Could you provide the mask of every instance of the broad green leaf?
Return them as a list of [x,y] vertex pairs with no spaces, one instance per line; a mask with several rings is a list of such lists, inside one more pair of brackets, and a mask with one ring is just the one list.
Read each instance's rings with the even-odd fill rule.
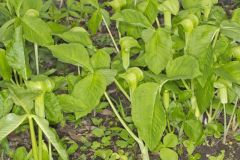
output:
[[170,34],[165,30],[161,28],[159,28],[152,36],[146,44],[145,48],[146,56],[146,63],[149,69],[156,74],[158,74],[166,67],[168,63],[172,58],[172,42]]
[[132,118],[134,123],[138,130],[139,136],[140,138],[144,140],[145,144],[149,147],[150,150],[154,150],[159,144],[163,133],[166,127],[166,117],[164,109],[161,100],[159,92],[160,86],[159,84],[150,82],[142,84],[138,87],[137,87],[133,94],[132,101]]
[[86,111],[88,108],[88,106],[82,102],[83,101],[78,99],[78,98],[71,95],[65,94],[63,94],[58,96],[59,104],[60,104],[63,111],[66,112],[81,112],[83,116],[84,115],[88,114],[90,112],[86,112]]
[[240,41],[240,24],[232,21],[226,21],[228,20],[222,22],[220,27],[221,29],[221,33],[230,38],[231,38],[236,41]]
[[178,160],[178,154],[173,150],[168,148],[164,148],[160,150],[160,156],[161,160]]
[[5,50],[1,49],[0,50],[0,76],[5,80],[10,80],[12,76],[12,71],[7,61]]
[[41,9],[43,5],[43,1],[41,0],[23,0],[22,9],[24,11],[26,11],[30,9],[34,9],[40,11],[40,9]]
[[188,53],[199,58],[204,54],[206,54],[206,50],[211,46],[211,43],[213,40],[218,31],[218,28],[214,26],[210,25],[200,25],[202,26],[197,26],[196,29],[193,30],[193,32],[190,37],[189,40],[190,43],[188,45]]
[[202,72],[202,76],[199,76],[198,80],[201,85],[204,86],[208,78],[212,75],[213,69],[213,59],[212,42],[214,38],[218,33],[219,32],[219,28],[216,27],[211,25],[200,25],[202,26],[198,26],[195,28],[190,36],[189,41],[187,48],[187,53],[197,58],[197,59],[199,63],[200,71]]
[[91,112],[93,108],[94,108],[99,104],[100,100],[104,93],[106,89],[106,81],[104,76],[99,72],[95,72],[95,73],[89,75],[83,79],[78,82],[74,87],[72,94],[72,96],[76,97],[77,98],[81,101],[88,107],[87,110],[87,111]]
[[47,120],[51,123],[59,123],[63,118],[62,109],[59,103],[58,99],[56,95],[52,93],[46,93],[44,99],[45,108],[45,112]]
[[27,115],[24,115],[20,116],[13,113],[9,113],[11,114],[8,114],[2,118],[0,120],[0,142],[8,135],[23,123],[23,122],[27,117]]
[[7,0],[8,9],[9,9],[11,13],[13,8],[17,16],[20,16],[20,11],[22,4],[24,0]]
[[24,16],[21,20],[23,26],[23,30],[24,36],[27,40],[31,42],[36,43],[39,45],[45,46],[53,44],[53,40],[51,34],[51,30],[47,24],[41,19],[37,17],[28,16]]
[[234,10],[232,16],[232,21],[236,22],[236,23],[240,24],[240,8],[238,8]]
[[109,85],[114,82],[115,78],[115,77],[117,74],[117,70],[111,69],[101,69],[97,71],[100,72],[105,78],[107,85]]
[[169,12],[174,15],[178,15],[177,14],[179,11],[180,6],[179,5],[179,1],[177,0],[165,0],[164,2],[160,4],[158,8],[159,8],[160,11],[165,12]]
[[145,28],[149,28],[153,26],[151,24],[148,20],[141,12],[133,9],[125,9],[121,11],[114,14],[114,15],[110,18],[119,22],[124,22],[132,25],[141,27]]
[[198,120],[188,120],[184,122],[184,131],[185,133],[190,139],[191,140],[194,142],[198,142],[202,136],[203,134],[203,130],[201,122]]
[[199,7],[201,4],[201,0],[182,0],[181,2],[184,9],[192,8]]
[[37,95],[38,97],[39,93],[38,91],[34,91],[27,89],[24,88],[17,85],[10,85],[10,84],[6,86],[8,87],[11,97],[15,104],[20,106],[26,111],[24,112],[31,113],[31,109],[33,108],[33,101],[36,97]]
[[15,30],[14,37],[9,46],[7,46],[7,52],[6,57],[9,65],[14,69],[20,74],[22,78],[26,80],[28,76],[30,71],[29,70],[29,65],[27,61],[28,60],[24,51],[24,44],[22,34],[22,28],[23,27],[19,26],[15,28]]
[[7,90],[4,90],[0,91],[0,118],[1,118],[10,112],[13,106],[13,102],[10,97],[9,92]]
[[211,77],[209,77],[209,78],[203,87],[198,83],[200,82],[196,82],[196,84],[194,86],[195,90],[194,93],[196,97],[197,101],[198,107],[201,113],[205,112],[209,106],[212,99],[214,95],[214,91],[213,82],[211,79]]
[[0,41],[2,42],[6,45],[13,39],[14,35],[15,29],[14,25],[15,19],[12,19],[8,21],[3,24],[0,29]]
[[149,22],[153,23],[156,19],[158,14],[158,1],[156,0],[145,0],[147,1],[143,1],[137,5],[137,8],[144,13],[144,15],[148,18]]
[[103,49],[101,49],[97,51],[91,58],[91,63],[94,69],[109,68],[110,68],[111,59],[109,54]]
[[75,43],[70,43],[68,44],[64,44],[48,46],[48,47],[52,52],[53,56],[59,59],[60,61],[71,64],[78,66],[82,66],[88,68],[90,71],[91,69],[90,63],[89,56],[88,52],[83,45]]
[[138,41],[131,37],[123,37],[122,39],[121,37],[119,44],[120,42],[121,49],[121,53],[123,64],[124,69],[127,69],[129,67],[130,63],[130,53],[132,48],[140,48],[140,44],[139,46]]
[[85,46],[91,46],[92,44],[92,42],[87,31],[84,28],[80,27],[75,27],[70,30],[61,34],[57,34],[57,36],[58,36],[64,40],[65,41],[71,43],[80,43],[84,45]]
[[164,146],[170,148],[171,148],[175,147],[178,143],[178,139],[176,135],[172,133],[168,133],[165,137],[164,135],[163,142]]
[[48,121],[40,117],[33,115],[32,116],[34,120],[35,120],[37,124],[41,129],[45,135],[48,139],[49,143],[50,141],[51,143],[55,148],[56,149],[60,156],[63,160],[69,160],[68,155],[65,149],[61,146],[60,142],[58,142],[58,141],[55,134],[54,133],[49,126],[49,125]]
[[199,69],[199,65],[197,59],[193,57],[188,55],[184,55],[184,56],[179,57],[169,62],[166,68],[166,72],[168,77],[171,79],[193,79],[200,75],[201,73]]
[[94,34],[96,33],[99,28],[101,24],[103,19],[102,18],[102,13],[101,9],[97,9],[92,15],[87,24],[88,27],[90,31]]
[[216,68],[216,70],[215,71],[218,76],[220,76],[225,79],[235,83],[240,84],[240,62],[238,61],[233,61]]

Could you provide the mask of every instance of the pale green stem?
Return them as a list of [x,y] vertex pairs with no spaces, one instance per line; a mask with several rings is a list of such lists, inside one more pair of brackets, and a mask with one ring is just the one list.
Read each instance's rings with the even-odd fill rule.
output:
[[[36,96],[35,103],[35,107],[36,113],[39,117],[44,118],[45,116],[44,101],[44,93],[40,94],[37,98]],[[38,152],[39,160],[43,159],[42,158],[43,146],[42,142],[43,143],[42,141],[43,135],[42,131],[40,127],[38,127],[38,145],[39,145],[38,149],[39,153]]]
[[227,134],[226,135],[227,131],[226,133],[227,129],[227,125],[226,112],[226,107],[225,103],[223,103],[224,115],[224,131],[223,144],[227,143],[226,142],[226,138]]
[[77,67],[78,71],[78,75],[81,75],[80,66]]
[[48,149],[49,147],[48,151],[49,149],[49,160],[52,160],[52,155],[51,142],[48,143]]
[[172,26],[171,21],[171,12],[167,11],[165,12],[164,13],[164,24],[165,28],[170,30]]
[[161,27],[160,23],[158,19],[158,17],[156,17],[156,23],[159,29]]
[[29,124],[30,131],[32,146],[32,148],[34,160],[38,160],[38,154],[37,149],[38,151],[37,147],[38,149],[37,144],[35,134],[33,121],[31,115],[28,116]]
[[234,114],[236,110],[238,101],[238,97],[235,103],[234,108],[231,115],[228,125],[226,131],[226,135],[227,135],[232,121],[233,119]]
[[38,76],[39,73],[39,57],[38,50],[38,46],[35,42],[34,45],[34,50],[35,56],[36,68],[36,72]]
[[103,21],[106,27],[110,37],[111,37],[113,43],[118,54],[120,51],[113,36],[111,32],[105,19],[103,15],[102,17]]
[[129,95],[127,93],[123,88],[119,82],[115,79],[114,81],[117,86],[124,95],[130,102],[131,100],[131,99]]
[[145,147],[141,139],[138,138],[131,130],[127,125],[120,115],[119,114],[117,110],[111,100],[107,93],[105,92],[104,94],[106,98],[112,109],[122,125],[130,135],[139,145],[143,158],[143,160],[149,160],[148,150],[147,147]]

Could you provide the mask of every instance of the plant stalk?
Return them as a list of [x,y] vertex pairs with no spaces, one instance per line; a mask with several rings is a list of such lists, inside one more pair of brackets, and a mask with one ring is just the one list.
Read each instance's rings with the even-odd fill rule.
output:
[[38,76],[39,73],[39,57],[38,50],[38,46],[35,42],[34,45],[34,50],[35,56],[36,68],[36,72]]
[[32,148],[34,160],[38,160],[38,154],[37,150],[38,150],[36,138],[35,134],[33,121],[31,115],[28,116],[29,124],[30,131],[32,146]]
[[117,52],[118,54],[120,51],[113,36],[111,32],[105,19],[103,15],[102,17],[103,21],[106,27],[110,37],[111,37],[112,41]]
[[230,119],[228,123],[226,131],[226,135],[227,135],[232,121],[234,116],[235,111],[236,111],[238,101],[238,97],[235,103],[234,108],[231,115]]
[[142,154],[143,160],[149,160],[148,150],[146,146],[144,146],[143,141],[136,136],[127,125],[120,115],[119,114],[117,110],[111,100],[107,93],[105,92],[104,94],[106,98],[112,109],[122,125],[127,131],[130,135],[138,144],[140,148]]
[[224,115],[224,131],[223,144],[227,143],[226,142],[227,130],[227,126],[226,113],[226,107],[225,103],[223,103]]
[[164,24],[165,28],[170,30],[172,28],[171,19],[171,12],[167,11],[165,11],[164,14]]
[[114,81],[117,86],[124,95],[130,102],[131,100],[131,99],[129,95],[127,93],[123,88],[119,82],[115,79]]
[[[37,98],[36,96],[35,103],[35,109],[36,113],[39,117],[44,118],[45,116],[44,101],[44,93],[40,94]],[[38,145],[39,145],[38,149],[39,155],[38,153],[39,159],[40,160],[42,159],[43,145],[42,138],[43,140],[43,135],[42,131],[40,127],[38,127]]]

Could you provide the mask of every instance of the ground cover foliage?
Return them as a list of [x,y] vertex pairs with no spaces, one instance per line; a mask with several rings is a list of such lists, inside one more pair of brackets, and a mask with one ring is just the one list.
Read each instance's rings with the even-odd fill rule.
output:
[[[111,0],[107,1],[87,0],[68,0],[64,1],[44,0],[0,0],[0,7],[0,147],[0,159],[27,160],[77,159],[132,160],[140,159],[145,160],[170,160],[187,159],[192,160],[207,159],[212,160],[239,159],[238,152],[228,148],[238,148],[240,115],[240,109],[238,105],[240,94],[240,16],[239,1],[195,0]],[[219,150],[213,150],[218,143]],[[214,152],[204,151],[204,147]]]

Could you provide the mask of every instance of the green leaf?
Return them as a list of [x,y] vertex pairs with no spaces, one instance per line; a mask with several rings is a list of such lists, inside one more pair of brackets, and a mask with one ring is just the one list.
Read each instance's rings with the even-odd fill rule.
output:
[[163,139],[163,143],[165,146],[166,147],[172,148],[176,146],[178,143],[178,139],[176,135],[172,133],[168,133]]
[[101,24],[103,19],[102,18],[102,13],[101,9],[97,9],[92,15],[87,24],[88,27],[90,31],[94,34],[96,34],[96,33],[99,28]]
[[130,53],[132,48],[140,48],[140,44],[139,46],[138,41],[131,37],[123,37],[122,39],[121,37],[119,44],[120,42],[121,49],[121,53],[123,64],[124,69],[127,69],[129,67],[130,63]]
[[22,107],[26,111],[24,112],[30,113],[32,108],[33,108],[33,101],[36,97],[37,96],[39,95],[39,92],[30,90],[28,89],[26,89],[17,85],[7,85],[8,88],[10,92],[11,98],[13,99],[14,103]]
[[240,41],[240,24],[232,21],[229,21],[225,20],[227,21],[223,21],[220,26],[221,30],[221,33],[230,38],[231,38],[236,41]]
[[110,18],[119,22],[124,22],[132,25],[141,27],[146,28],[152,27],[151,23],[148,20],[141,12],[133,9],[125,9],[121,11],[114,14],[114,15]]
[[146,144],[150,149],[150,150],[154,150],[158,145],[160,142],[163,133],[166,127],[166,117],[164,109],[161,100],[159,92],[160,85],[156,83],[149,83],[151,82],[142,84],[134,91],[132,99],[132,118],[134,123],[138,130],[139,136],[142,140],[143,139]]
[[207,109],[209,106],[212,99],[214,95],[214,91],[213,82],[210,77],[207,81],[204,86],[200,86],[202,85],[198,83],[200,82],[196,82],[196,84],[194,86],[195,90],[194,91],[195,96],[196,96],[198,107],[201,113],[204,113]]
[[25,147],[18,147],[15,152],[14,155],[13,160],[27,160],[27,155],[28,153]]
[[0,91],[0,118],[1,118],[10,112],[13,106],[13,102],[10,98],[9,92],[7,90],[4,90]]
[[152,36],[146,44],[145,48],[146,50],[146,62],[148,66],[149,69],[156,74],[158,74],[166,67],[168,63],[172,58],[172,42],[170,34],[165,30],[161,28],[159,28]]
[[87,31],[84,28],[80,27],[75,27],[70,30],[66,32],[59,34],[56,35],[58,36],[64,40],[65,41],[71,43],[80,43],[85,46],[91,46],[92,44],[92,42]]
[[159,8],[160,11],[164,12],[168,11],[166,12],[169,12],[174,15],[177,15],[179,11],[180,6],[179,5],[179,1],[177,0],[165,0],[164,2],[160,4],[158,8]]
[[5,51],[6,50],[0,49],[0,73],[1,77],[5,80],[10,80],[12,76],[12,71],[7,61]]
[[213,69],[213,59],[212,42],[214,38],[218,33],[219,32],[219,28],[216,27],[211,25],[200,25],[202,26],[198,26],[195,28],[190,36],[189,41],[187,49],[187,53],[197,58],[197,59],[199,63],[200,71],[202,72],[202,76],[199,77],[198,80],[201,85],[204,86],[208,78],[212,75]]
[[0,120],[0,142],[8,135],[23,123],[23,122],[27,117],[27,115],[24,115],[20,116],[13,113],[9,113],[11,114],[8,114],[2,118]]
[[68,160],[68,156],[66,151],[61,145],[58,141],[55,134],[54,133],[49,126],[49,125],[48,121],[42,118],[35,115],[32,115],[33,119],[35,120],[37,124],[41,129],[48,139],[49,143],[50,141],[51,143],[55,148],[59,154],[62,159],[64,160]]
[[91,58],[91,63],[94,69],[109,68],[110,68],[111,59],[109,54],[103,49],[101,49],[97,51]]
[[158,1],[156,0],[145,0],[147,1],[143,1],[137,5],[137,8],[142,11],[147,18],[148,18],[149,22],[154,23],[155,19],[156,20],[158,13]]
[[198,120],[192,120],[194,119],[185,121],[184,126],[184,131],[185,133],[190,139],[191,140],[194,142],[198,142],[202,136],[203,134],[203,130],[201,122]]
[[194,57],[187,55],[185,55],[177,58],[169,62],[169,63],[166,68],[166,72],[168,77],[171,79],[193,79],[201,74],[200,69],[199,71],[199,66],[198,62]]
[[59,104],[60,104],[63,111],[66,112],[81,112],[83,116],[89,113],[87,110],[88,108],[88,106],[83,102],[76,97],[75,97],[71,95],[65,94],[63,94],[58,96]]
[[87,68],[90,70],[92,70],[92,68],[90,65],[89,55],[88,52],[83,45],[75,43],[71,43],[67,44],[64,44],[48,46],[48,47],[52,52],[53,56],[59,59],[60,61],[71,64],[78,66],[82,66]]
[[237,22],[239,25],[240,23],[240,8],[238,8],[234,10],[232,14],[232,21]]
[[193,8],[199,7],[201,5],[201,1],[199,0],[182,0],[181,2],[184,9]]
[[162,148],[160,151],[160,156],[161,160],[178,160],[178,155],[174,150],[167,148]]
[[53,44],[53,40],[51,34],[51,30],[47,24],[41,19],[37,17],[28,16],[24,16],[21,20],[23,27],[24,36],[27,40],[31,42],[36,43],[39,45],[45,46]]
[[45,110],[47,120],[51,122],[52,123],[59,123],[63,118],[62,109],[59,103],[58,99],[56,95],[52,93],[46,93],[44,98]]
[[40,9],[41,9],[43,5],[43,1],[41,0],[24,0],[22,6],[22,10],[25,11],[29,10],[30,9],[34,9],[40,11]]
[[235,83],[240,84],[240,62],[238,61],[233,61],[216,68],[216,70],[215,71],[217,75],[222,77],[225,78],[225,79]]
[[7,52],[6,57],[9,65],[14,69],[20,74],[22,78],[26,80],[30,73],[29,73],[30,71],[28,62],[27,62],[28,60],[24,51],[24,44],[22,34],[22,28],[23,27],[19,26],[15,28],[14,38],[13,39],[7,48]]
[[83,79],[78,82],[74,87],[73,92],[72,90],[72,95],[82,101],[88,108],[86,108],[90,113],[94,107],[95,108],[98,104],[99,104],[100,100],[106,89],[106,81],[104,76],[99,72],[95,72],[95,73],[89,75]]

